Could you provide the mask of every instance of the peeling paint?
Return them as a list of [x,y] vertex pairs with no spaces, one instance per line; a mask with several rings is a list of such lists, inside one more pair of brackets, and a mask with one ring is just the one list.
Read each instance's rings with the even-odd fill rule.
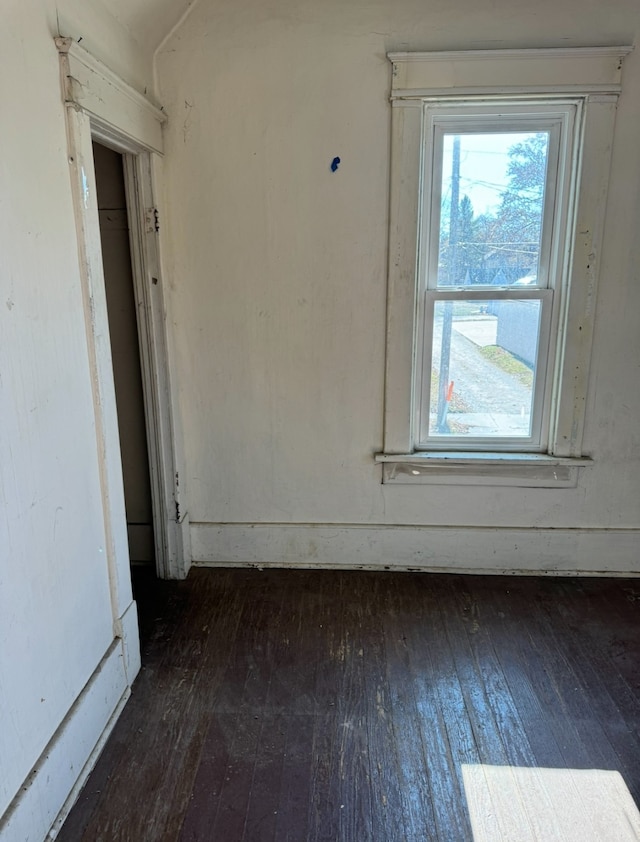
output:
[[82,188],[81,186],[84,208],[88,210],[89,204],[89,200],[90,194],[86,172],[83,165],[81,168],[81,176]]

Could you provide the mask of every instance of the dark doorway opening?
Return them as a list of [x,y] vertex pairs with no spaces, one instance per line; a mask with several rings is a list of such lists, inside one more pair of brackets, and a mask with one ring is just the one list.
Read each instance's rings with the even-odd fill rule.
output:
[[121,453],[130,560],[133,565],[153,565],[155,561],[153,515],[148,449],[147,431],[140,352],[136,297],[134,288],[131,255],[129,216],[127,206],[123,155],[94,141],[93,146],[106,296]]

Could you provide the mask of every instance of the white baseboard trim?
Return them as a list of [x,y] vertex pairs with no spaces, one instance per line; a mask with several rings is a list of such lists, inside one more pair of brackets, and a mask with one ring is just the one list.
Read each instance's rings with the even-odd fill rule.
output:
[[115,638],[97,668],[50,741],[0,821],[0,842],[40,842],[45,839],[54,839],[86,780],[109,734],[130,694],[125,665],[122,639]]
[[640,575],[640,529],[560,529],[358,525],[298,524],[223,524],[191,523],[192,558],[195,566],[232,566],[411,570],[415,571],[571,575]]
[[191,531],[189,515],[187,511],[183,516],[179,524],[180,547],[181,557],[181,573],[175,578],[186,578],[192,563],[191,536]]

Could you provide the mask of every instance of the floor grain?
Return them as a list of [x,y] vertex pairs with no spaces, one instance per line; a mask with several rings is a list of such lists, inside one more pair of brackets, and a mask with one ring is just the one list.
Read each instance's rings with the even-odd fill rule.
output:
[[474,842],[623,842],[640,839],[640,599],[638,580],[521,578],[330,571],[195,570],[185,582],[160,582],[144,571],[136,572],[136,595],[140,613],[143,667],[130,700],[86,786],[58,836],[61,842]]

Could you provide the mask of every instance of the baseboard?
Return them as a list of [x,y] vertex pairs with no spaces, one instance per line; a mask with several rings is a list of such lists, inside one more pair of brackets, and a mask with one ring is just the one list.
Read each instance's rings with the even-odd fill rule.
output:
[[184,578],[187,576],[192,563],[191,530],[189,515],[187,511],[183,516],[179,524],[179,529],[181,552],[182,570],[181,575],[176,578]]
[[40,842],[45,838],[54,839],[69,811],[86,780],[130,692],[126,671],[122,640],[115,638],[87,684],[57,730],[23,784],[0,822],[0,842]]
[[220,524],[192,523],[191,528],[192,563],[197,566],[264,566],[312,568],[383,569],[449,572],[579,575],[640,575],[640,529],[551,529],[409,526],[301,524]]

